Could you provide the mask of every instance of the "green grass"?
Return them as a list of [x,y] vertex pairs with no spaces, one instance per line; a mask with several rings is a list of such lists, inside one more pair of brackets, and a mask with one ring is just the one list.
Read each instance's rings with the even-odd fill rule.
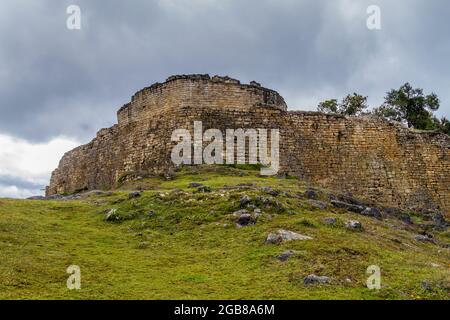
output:
[[[304,183],[295,179],[261,177],[251,168],[214,167],[195,169],[186,168],[177,173],[174,180],[166,181],[158,177],[127,183],[111,194],[90,196],[82,200],[72,201],[39,201],[0,199],[0,298],[5,299],[449,299],[449,250],[430,243],[418,243],[413,238],[416,231],[407,229],[399,221],[391,219],[381,221],[333,209],[321,210],[310,207],[304,198],[295,196],[304,192]],[[231,214],[239,208],[239,199],[244,193],[254,200],[260,195],[278,201],[283,210],[275,206],[261,207],[263,214],[253,227],[236,228]],[[275,245],[264,244],[267,234],[280,228],[290,230],[314,237],[312,241],[296,241]],[[381,290],[368,290],[365,285],[367,277],[366,270],[369,265],[380,265],[382,286]],[[81,290],[68,290],[66,267],[77,264],[81,269]],[[332,277],[331,285],[305,286],[302,279],[311,273]],[[124,221],[117,223],[104,222],[105,211],[116,208]],[[364,232],[351,232],[343,226],[348,219],[356,219],[363,223]],[[198,182],[213,188],[211,193],[194,193],[195,188],[189,188],[189,182]],[[265,185],[288,193],[273,198],[260,190]],[[285,262],[278,261],[277,256],[287,249],[295,250],[295,255]],[[128,199],[128,190],[147,189],[140,198]],[[335,225],[327,225],[322,221],[327,217],[337,217],[338,221]],[[424,279],[433,285],[431,290],[426,290],[421,286]],[[436,236],[448,241],[448,232]]]

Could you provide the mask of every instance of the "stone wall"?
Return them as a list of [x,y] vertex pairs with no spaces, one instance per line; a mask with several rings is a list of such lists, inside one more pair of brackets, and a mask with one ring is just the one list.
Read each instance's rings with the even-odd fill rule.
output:
[[450,137],[440,134],[414,132],[400,125],[368,118],[349,118],[312,112],[288,111],[283,99],[277,92],[262,87],[256,82],[246,86],[228,77],[210,77],[206,75],[173,76],[162,84],[155,84],[136,93],[130,102],[118,111],[118,124],[108,129],[102,129],[92,141],[65,154],[58,167],[53,173],[47,194],[68,193],[83,189],[113,188],[121,178],[130,174],[151,173],[163,173],[173,166],[170,155],[175,142],[171,142],[172,131],[177,128],[185,128],[193,131],[193,121],[203,121],[203,130],[214,128],[222,130],[233,128],[275,128],[280,130],[280,171],[298,176],[310,184],[348,193],[391,206],[414,208],[435,208],[450,211]]

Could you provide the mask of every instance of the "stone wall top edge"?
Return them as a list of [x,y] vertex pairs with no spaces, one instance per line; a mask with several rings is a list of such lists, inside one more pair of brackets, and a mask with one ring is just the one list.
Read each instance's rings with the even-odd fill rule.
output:
[[[228,76],[223,76],[215,75],[211,77],[209,74],[188,74],[184,75],[174,75],[167,78],[165,82],[161,83],[157,82],[138,91],[133,95],[131,101],[133,101],[139,96],[146,93],[150,93],[154,92],[159,89],[163,88],[167,85],[174,82],[182,80],[189,80],[195,82],[204,82],[219,83],[227,85],[233,85],[240,86],[244,88],[251,88],[273,93],[277,94],[281,96],[277,91],[272,89],[261,86],[261,84],[255,81],[252,81],[248,84],[241,83],[239,80],[232,78]],[[129,105],[127,104],[121,108],[125,108]]]

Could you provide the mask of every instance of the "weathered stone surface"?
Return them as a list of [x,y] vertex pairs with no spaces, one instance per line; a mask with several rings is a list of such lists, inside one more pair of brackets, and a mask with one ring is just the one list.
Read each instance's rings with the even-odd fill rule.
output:
[[317,200],[316,200],[311,199],[306,202],[311,205],[311,206],[315,208],[322,209],[322,210],[327,208],[328,206],[329,205],[325,202]]
[[244,207],[251,203],[251,198],[249,196],[245,195],[243,195],[240,200],[240,203],[241,207]]
[[241,214],[236,220],[237,225],[240,226],[244,226],[253,225],[256,223],[256,219],[250,214]]
[[248,214],[249,212],[249,211],[245,209],[243,209],[233,212],[233,215],[236,217],[238,217],[244,214]]
[[326,284],[330,283],[330,278],[325,276],[318,276],[314,274],[311,274],[304,278],[304,283],[305,285],[320,284]]
[[362,225],[359,221],[355,220],[350,220],[348,221],[347,221],[345,225],[346,225],[347,229],[348,229],[356,231],[361,231],[363,230],[363,226]]
[[192,188],[197,188],[202,186],[202,184],[200,183],[195,182],[191,182],[190,184],[189,182],[189,187]]
[[266,193],[275,197],[277,197],[280,193],[280,191],[276,190],[269,186],[262,188],[262,191]]
[[442,213],[435,213],[434,215],[433,213],[432,219],[435,226],[433,227],[437,230],[445,231],[450,225],[450,222],[446,220]]
[[305,192],[305,196],[309,199],[317,200],[318,198],[319,197],[317,192],[313,190],[306,190]]
[[293,250],[287,250],[283,252],[277,257],[278,259],[279,260],[283,262],[287,261],[287,260],[295,254],[295,251]]
[[409,215],[403,214],[399,216],[399,220],[400,220],[405,223],[411,225],[413,224],[413,220],[412,219]]
[[417,235],[414,237],[416,241],[423,242],[429,242],[434,243],[434,240],[432,236],[427,234],[424,235],[420,234],[422,235]]
[[267,236],[266,241],[266,243],[277,244],[283,242],[298,240],[312,240],[313,238],[308,236],[302,235],[291,231],[280,229],[275,233],[271,233]]
[[352,204],[336,200],[332,200],[331,203],[334,207],[344,209],[348,211],[354,212],[357,213],[361,213],[363,212],[365,208],[363,206],[357,205]]
[[257,222],[257,217],[254,213],[253,215],[249,213],[247,209],[243,209],[233,212],[233,216],[235,216],[235,220],[236,224],[238,227],[242,227],[246,226],[253,225]]
[[195,193],[207,193],[211,192],[211,188],[207,186],[201,185],[203,186],[198,187],[194,192]]
[[214,128],[223,131],[235,128],[278,128],[280,133],[280,172],[299,177],[309,184],[362,197],[390,207],[439,209],[447,214],[450,209],[450,137],[430,132],[414,132],[400,125],[365,117],[346,117],[313,112],[289,111],[282,97],[275,91],[254,84],[248,86],[228,77],[211,77],[207,75],[182,75],[170,77],[165,83],[157,83],[136,93],[129,102],[118,111],[118,123],[110,128],[100,130],[92,141],[65,154],[52,176],[46,195],[71,193],[77,190],[113,188],[119,182],[123,182],[152,174],[163,174],[169,178],[173,177],[171,151],[176,143],[171,141],[172,130],[180,128],[187,129],[193,134],[193,121],[202,121],[204,130]]
[[137,191],[135,192],[133,192],[129,193],[128,198],[131,199],[136,198],[141,196],[141,192]]
[[325,224],[336,224],[337,222],[337,218],[331,217],[327,218],[325,218],[324,221]]
[[372,217],[378,219],[382,219],[382,215],[379,209],[375,208],[368,207],[362,211],[361,214],[367,216]]

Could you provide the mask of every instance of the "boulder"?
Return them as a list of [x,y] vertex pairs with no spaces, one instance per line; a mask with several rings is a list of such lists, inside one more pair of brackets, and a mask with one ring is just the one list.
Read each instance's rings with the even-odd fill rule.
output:
[[308,204],[315,208],[322,209],[322,210],[327,208],[328,206],[329,205],[325,202],[317,200],[316,200],[311,199],[307,201]]
[[235,220],[236,224],[238,227],[242,227],[246,226],[253,225],[256,223],[257,218],[249,213],[247,210],[243,209],[236,211],[232,214],[236,217]]
[[345,195],[346,194],[340,194],[342,195],[338,195],[337,198],[339,201],[355,205],[360,206],[365,206],[367,205],[363,202],[359,200],[354,198],[349,194]]
[[233,215],[236,217],[238,217],[244,214],[248,214],[249,213],[248,210],[244,209],[240,209],[242,210],[238,210],[234,212],[233,211]]
[[403,214],[399,216],[399,219],[403,222],[407,224],[412,225],[413,223],[413,222],[410,216],[405,214]]
[[337,222],[337,218],[331,217],[327,217],[329,218],[325,218],[324,221],[325,224],[336,224]]
[[418,235],[417,234],[414,238],[416,241],[421,242],[427,242],[434,243],[434,240],[432,236],[427,234],[424,235],[422,234]]
[[355,220],[350,220],[345,223],[347,229],[355,231],[362,231],[363,229],[362,225],[359,221]]
[[303,235],[290,231],[281,229],[277,231],[277,232],[269,234],[266,239],[266,243],[276,244],[284,242],[299,240],[301,241],[306,240],[311,240],[314,238],[307,236]]
[[136,198],[141,196],[141,192],[137,191],[133,192],[132,192],[128,194],[128,199],[131,199]]
[[322,284],[326,284],[330,283],[330,278],[325,276],[318,276],[314,274],[311,274],[304,278],[304,283],[305,285]]
[[195,192],[196,193],[207,193],[211,192],[211,188],[207,186],[201,185],[203,186],[198,187]]
[[243,214],[236,218],[236,222],[238,226],[242,227],[246,226],[253,225],[256,223],[256,219],[250,214]]
[[264,192],[268,194],[276,197],[277,196],[280,194],[280,191],[274,189],[269,186],[267,187],[265,187],[261,190]]
[[197,188],[202,186],[202,184],[195,182],[191,182],[190,184],[189,182],[189,187],[192,188]]
[[380,220],[382,219],[382,215],[380,211],[376,208],[368,207],[362,211],[361,214],[367,216],[375,218]]
[[328,193],[327,196],[330,201],[333,200],[338,200],[338,197],[335,195],[331,193]]
[[243,195],[240,200],[240,206],[243,207],[244,207],[251,203],[251,198],[249,196],[245,195]]
[[365,207],[363,206],[348,203],[337,200],[331,200],[331,203],[334,207],[344,209],[348,211],[354,212],[357,213],[362,213],[365,209]]
[[283,262],[287,261],[289,258],[295,254],[295,251],[291,250],[287,250],[283,252],[276,258],[279,260]]
[[439,213],[439,212],[432,215],[432,219],[435,226],[435,229],[438,230],[444,231],[445,230],[450,226],[450,222],[446,220],[442,213]]
[[309,189],[311,190],[306,190],[304,194],[306,198],[310,199],[317,200],[319,197],[318,193],[316,191]]
[[176,176],[174,171],[171,169],[170,169],[165,172],[164,173],[163,175],[165,179],[169,181],[169,180],[173,180],[175,177]]

